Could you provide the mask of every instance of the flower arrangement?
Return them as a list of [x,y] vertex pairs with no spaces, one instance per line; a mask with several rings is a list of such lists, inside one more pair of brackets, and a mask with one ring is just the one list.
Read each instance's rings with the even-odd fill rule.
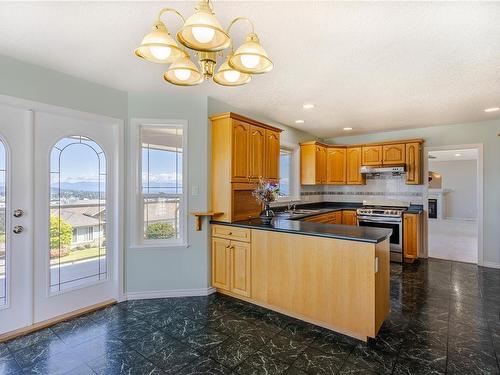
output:
[[264,179],[259,179],[259,182],[256,188],[252,193],[255,198],[266,205],[270,203],[275,201],[279,195],[279,185],[276,183],[270,182]]

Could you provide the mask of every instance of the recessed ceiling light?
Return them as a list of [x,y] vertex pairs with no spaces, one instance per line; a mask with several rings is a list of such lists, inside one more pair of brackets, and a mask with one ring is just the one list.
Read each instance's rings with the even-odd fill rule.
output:
[[493,107],[485,109],[484,108],[484,112],[495,112],[500,110],[500,107]]
[[344,127],[343,130],[346,131],[350,131],[354,128],[350,127]]
[[302,120],[295,120],[295,123],[298,124],[302,124],[306,121]]
[[455,153],[454,157],[455,155],[455,157],[459,157],[462,155],[459,153]]
[[314,104],[310,103],[305,103],[307,104],[303,104],[303,109],[312,109],[316,106]]

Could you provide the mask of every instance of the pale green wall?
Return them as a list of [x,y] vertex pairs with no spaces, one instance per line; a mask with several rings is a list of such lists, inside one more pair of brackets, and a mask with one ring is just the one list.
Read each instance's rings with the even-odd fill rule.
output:
[[127,93],[98,84],[87,81],[46,68],[20,61],[0,54],[0,94],[16,97],[87,112],[123,119],[127,119]]
[[376,142],[402,139],[421,138],[425,139],[425,146],[431,147],[468,144],[483,144],[484,160],[483,168],[484,188],[483,196],[484,202],[484,261],[500,265],[500,155],[500,137],[496,135],[500,134],[500,120],[494,120],[483,122],[449,125],[397,131],[385,132],[374,134],[326,139],[327,143],[347,144]]
[[[209,239],[208,232],[209,226],[204,223],[202,231],[194,231],[194,218],[189,215],[188,228],[188,248],[180,247],[150,250],[146,249],[128,249],[126,259],[126,287],[128,292],[176,290],[183,289],[201,289],[209,287]],[[128,103],[129,118],[172,119],[188,120],[188,126],[188,212],[197,211],[204,211],[208,209],[208,162],[209,145],[207,141],[209,128],[207,122],[207,97],[186,92],[182,92],[183,88],[179,88],[179,93],[175,95],[160,93],[130,93]],[[191,188],[194,184],[199,186],[199,196],[191,196]]]

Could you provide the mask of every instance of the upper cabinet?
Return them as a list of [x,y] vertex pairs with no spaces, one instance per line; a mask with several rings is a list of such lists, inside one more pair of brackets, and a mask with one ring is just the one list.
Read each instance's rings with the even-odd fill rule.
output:
[[247,124],[236,120],[231,124],[232,128],[231,139],[232,148],[231,159],[232,171],[231,182],[247,182],[249,177],[249,138],[250,126]]
[[383,153],[382,155],[383,147],[381,146],[375,145],[373,146],[363,146],[362,149],[362,164],[366,166],[374,166],[381,165],[382,163],[383,157]]
[[329,147],[326,152],[327,154],[327,184],[346,184],[346,149],[344,148]]
[[256,183],[261,177],[278,182],[279,174],[280,129],[256,121],[233,113],[224,113],[210,117],[212,124],[212,210],[223,213],[215,219],[229,222],[257,217],[261,210],[261,206],[252,195]]
[[326,147],[318,142],[308,142],[301,145],[300,151],[301,169],[301,185],[309,185],[324,184],[326,181]]
[[332,184],[360,185],[366,183],[365,175],[360,173],[360,167],[365,166],[402,165],[406,166],[406,184],[422,184],[421,157],[423,140],[419,139],[391,142],[348,146],[338,145],[327,145],[316,141],[301,143],[301,183],[305,185]]
[[405,151],[406,175],[406,184],[413,184],[415,185],[422,184],[422,161],[421,163],[422,155],[422,147],[420,142],[414,142],[405,144]]
[[353,185],[361,185],[365,183],[365,177],[360,173],[360,169],[362,165],[362,147],[347,147],[346,150],[346,184]]
[[382,146],[383,156],[383,164],[387,165],[396,164],[405,164],[405,144],[392,144],[390,145],[386,145]]
[[273,181],[278,182],[279,178],[279,169],[280,147],[280,132],[272,130],[266,129],[265,134],[265,138],[266,142],[265,147],[265,151],[264,155],[266,156],[265,161],[265,172],[264,176],[268,179]]
[[250,180],[257,180],[265,175],[265,161],[264,157],[265,153],[266,133],[266,130],[262,128],[257,126],[251,125],[249,134],[250,139],[249,144],[249,176]]

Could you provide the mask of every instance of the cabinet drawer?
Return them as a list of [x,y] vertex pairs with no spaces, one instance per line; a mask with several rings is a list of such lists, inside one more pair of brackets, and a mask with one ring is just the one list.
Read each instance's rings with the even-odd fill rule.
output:
[[212,236],[222,238],[233,240],[246,242],[250,242],[251,234],[250,229],[241,228],[229,226],[219,225],[212,225]]

